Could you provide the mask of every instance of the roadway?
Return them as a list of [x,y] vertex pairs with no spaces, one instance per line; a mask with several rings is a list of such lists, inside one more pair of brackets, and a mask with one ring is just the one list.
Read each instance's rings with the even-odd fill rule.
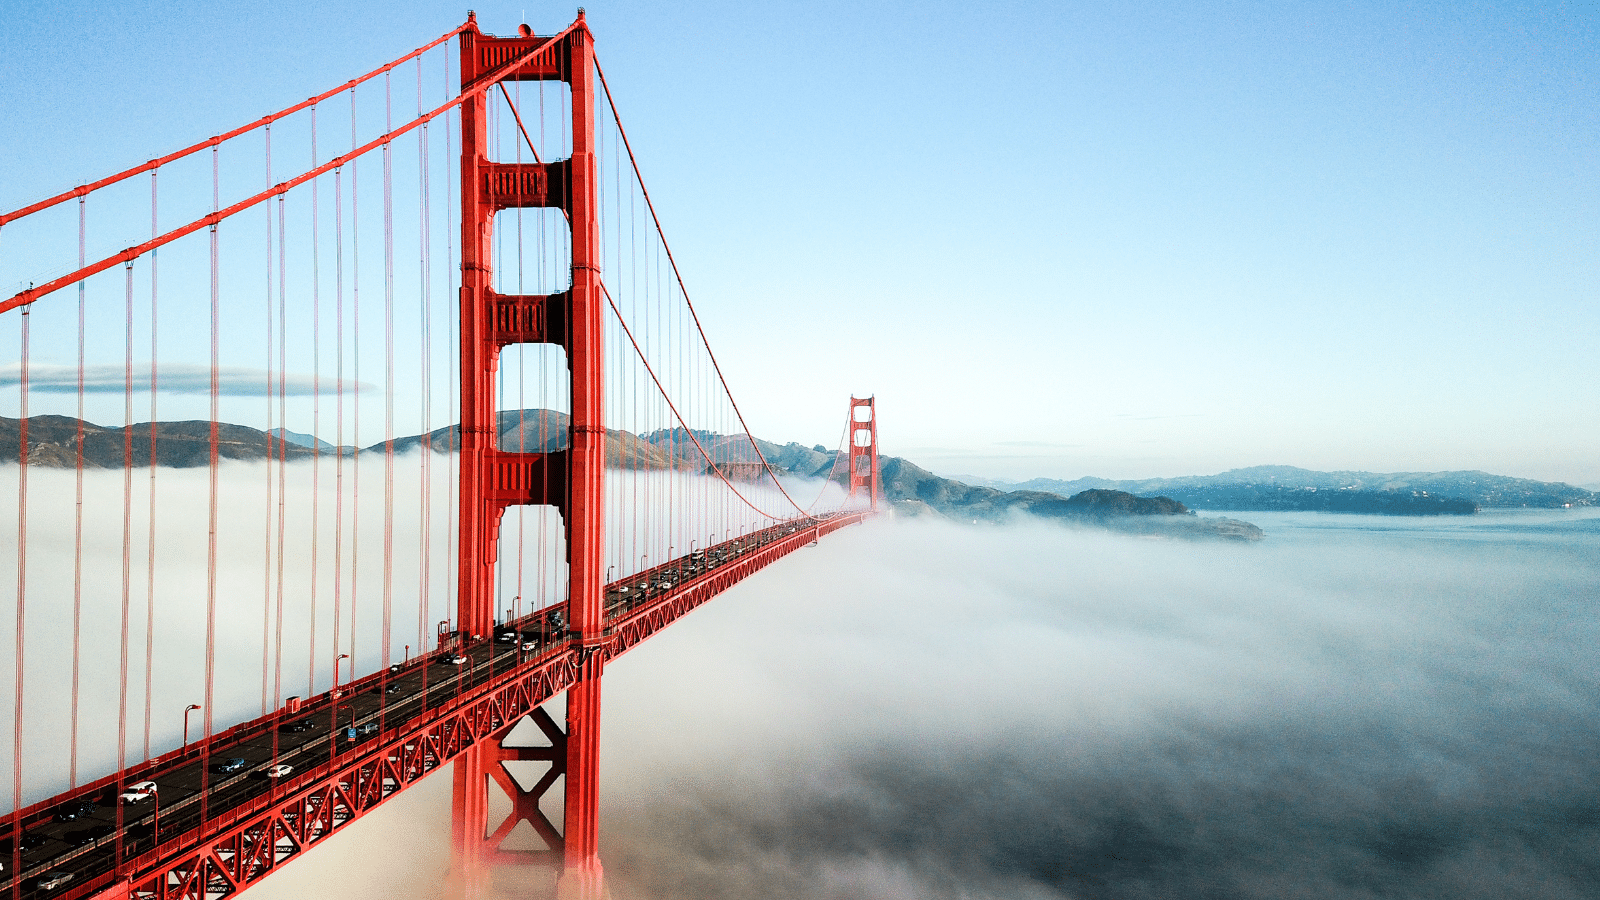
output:
[[[117,783],[72,792],[35,807],[24,817],[20,891],[12,876],[19,858],[13,849],[16,815],[6,817],[0,836],[0,894],[16,898],[69,897],[116,867],[119,838],[122,857],[129,860],[157,848],[159,839],[168,841],[269,793],[289,794],[300,786],[295,776],[355,751],[387,731],[452,702],[471,689],[568,648],[564,601],[496,627],[495,637],[458,647],[446,640],[445,647],[348,684],[290,712],[286,710],[215,736],[207,752],[143,771],[138,765],[128,771],[123,784],[154,780],[159,790],[149,799],[119,806]],[[689,554],[607,585],[604,604],[608,621],[614,621],[687,580],[695,579],[787,536],[805,526],[786,524]],[[69,821],[55,821],[55,813],[84,799],[94,803],[94,809]],[[294,771],[284,778],[270,778],[264,770],[274,765],[290,765]],[[40,881],[59,872],[72,877],[55,889],[42,886]],[[218,771],[224,760],[244,760],[235,772]]]

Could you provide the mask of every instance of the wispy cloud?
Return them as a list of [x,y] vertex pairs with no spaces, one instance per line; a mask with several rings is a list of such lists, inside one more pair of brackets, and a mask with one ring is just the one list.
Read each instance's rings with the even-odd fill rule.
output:
[[[218,369],[217,390],[223,396],[278,396],[309,396],[318,391],[327,396],[339,393],[341,383],[334,378],[317,379],[308,374],[290,373],[280,376],[261,368],[226,366]],[[212,370],[207,366],[174,363],[157,366],[157,389],[159,393],[188,394],[208,394],[212,389]],[[80,388],[78,369],[72,366],[50,365],[32,365],[29,371],[29,390],[44,393],[76,393]],[[87,394],[119,394],[127,390],[126,369],[120,364],[87,365],[83,370],[82,389]],[[135,392],[147,392],[150,380],[150,364],[135,362],[133,369],[133,388]],[[0,367],[0,386],[21,385],[20,362]],[[358,393],[376,390],[376,386],[366,382],[344,381],[343,388],[346,393]]]

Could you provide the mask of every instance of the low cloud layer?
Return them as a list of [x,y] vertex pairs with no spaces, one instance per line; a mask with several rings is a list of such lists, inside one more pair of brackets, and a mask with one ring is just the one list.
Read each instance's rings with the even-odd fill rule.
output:
[[[1305,515],[1259,516],[1269,538],[1259,545],[1187,544],[1042,525],[975,528],[930,521],[877,522],[838,533],[748,580],[615,662],[606,674],[601,849],[617,898],[731,900],[1171,898],[1592,897],[1600,892],[1600,671],[1594,599],[1600,596],[1600,517],[1533,512],[1436,521]],[[252,890],[261,898],[313,896],[332,885],[349,898],[441,897],[449,865],[450,774],[441,772]],[[507,868],[495,880],[502,898],[547,896],[548,875]],[[260,583],[239,612],[260,622]]]
[[1593,598],[1600,595],[1600,528],[1569,534],[1482,521],[1451,535],[1409,529],[1281,531],[1263,547],[1189,546],[1040,528],[977,530],[919,524],[861,529],[795,559],[782,578],[745,586],[615,666],[608,684],[608,866],[625,897],[768,898],[1591,897],[1600,889],[1600,782],[1591,762],[1600,756]]

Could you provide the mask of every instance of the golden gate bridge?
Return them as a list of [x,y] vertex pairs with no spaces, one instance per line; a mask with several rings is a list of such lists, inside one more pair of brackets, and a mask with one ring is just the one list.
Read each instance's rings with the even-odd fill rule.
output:
[[[0,214],[0,276],[22,279],[0,306],[0,336],[17,356],[0,374],[1,512],[14,541],[3,562],[15,578],[11,812],[0,823],[0,886],[10,897],[208,898],[244,890],[429,774],[453,765],[452,894],[482,895],[494,865],[553,867],[563,897],[603,896],[598,827],[600,691],[606,664],[744,578],[878,508],[875,402],[852,397],[830,467],[796,480],[752,434],[721,372],[653,205],[581,12],[557,35],[486,35],[474,19],[382,67],[286,109],[142,164]],[[543,847],[511,848],[506,838],[525,822]],[[491,822],[491,791],[510,800],[510,816]],[[508,762],[543,767],[537,779],[518,779]],[[544,708],[564,694],[564,724]]]

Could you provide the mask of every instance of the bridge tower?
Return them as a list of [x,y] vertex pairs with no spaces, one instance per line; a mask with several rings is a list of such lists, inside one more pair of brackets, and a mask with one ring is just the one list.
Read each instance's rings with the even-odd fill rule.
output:
[[849,497],[853,498],[860,493],[866,496],[873,511],[877,510],[881,497],[875,407],[875,398],[856,399],[853,395],[850,400],[849,449]]
[[[562,81],[570,86],[571,152],[569,159],[509,164],[488,158],[487,115],[491,91],[476,92],[461,105],[462,252],[461,333],[460,521],[457,626],[462,641],[489,638],[495,624],[494,574],[501,517],[511,505],[554,505],[563,517],[569,576],[569,637],[579,649],[576,675],[567,693],[566,734],[540,721],[552,743],[544,756],[502,744],[513,723],[465,753],[457,763],[455,798],[457,889],[469,896],[486,887],[487,864],[501,858],[495,836],[486,836],[489,782],[505,787],[503,759],[549,758],[553,773],[565,775],[563,831],[539,827],[538,798],[555,778],[547,777],[536,791],[512,797],[517,817],[529,819],[563,860],[562,897],[597,898],[603,894],[597,828],[600,695],[603,655],[593,651],[605,640],[602,610],[604,531],[603,327],[595,145],[593,38],[580,11],[572,27],[554,37],[537,37],[525,24],[514,38],[482,34],[472,15],[460,36],[460,69],[463,92],[521,59],[501,80]],[[570,365],[571,419],[567,448],[541,453],[509,452],[498,447],[495,376],[502,348],[519,342],[561,346]],[[552,295],[501,295],[492,288],[494,215],[505,209],[538,207],[562,209],[571,227],[571,279],[569,289]]]

